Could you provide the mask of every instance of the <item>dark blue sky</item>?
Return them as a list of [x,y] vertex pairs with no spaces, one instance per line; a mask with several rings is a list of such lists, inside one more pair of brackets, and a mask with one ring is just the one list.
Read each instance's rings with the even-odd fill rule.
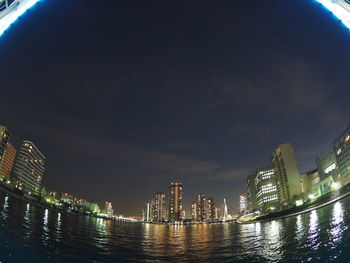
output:
[[239,192],[245,191],[246,176],[258,166],[268,162],[272,151],[278,144],[289,142],[294,145],[300,170],[305,171],[314,167],[314,158],[327,149],[335,138],[349,125],[350,63],[350,32],[328,12],[313,0],[182,1],[42,0],[0,38],[1,124],[8,126],[12,134],[12,141],[18,146],[22,139],[31,139],[47,156],[45,183],[49,189],[70,192],[82,197],[100,202],[111,200],[119,213],[139,215],[144,202],[158,191],[168,192],[168,184],[175,179],[183,182],[186,209],[198,191],[217,198],[219,205],[226,196],[231,207],[236,206]]

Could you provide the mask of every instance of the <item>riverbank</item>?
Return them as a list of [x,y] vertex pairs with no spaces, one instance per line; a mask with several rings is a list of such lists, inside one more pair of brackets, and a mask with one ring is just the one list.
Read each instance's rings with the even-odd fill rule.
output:
[[299,207],[294,207],[287,210],[267,214],[255,217],[251,219],[242,220],[238,219],[236,223],[243,224],[249,224],[259,222],[263,222],[280,219],[291,217],[310,212],[310,211],[321,208],[327,206],[344,198],[350,195],[350,185],[347,185],[342,188],[336,191],[331,192],[325,195],[320,197],[313,202]]
[[103,219],[107,220],[111,220],[115,221],[118,220],[134,222],[139,222],[136,220],[134,220],[126,218],[116,217],[109,217],[101,215],[82,213],[80,213],[75,211],[71,211],[59,208],[58,207],[43,201],[41,200],[37,200],[41,197],[36,197],[30,196],[27,194],[17,189],[12,189],[11,186],[3,182],[0,182],[0,190],[13,197],[35,206],[54,211],[58,213],[62,213],[77,216],[85,216]]

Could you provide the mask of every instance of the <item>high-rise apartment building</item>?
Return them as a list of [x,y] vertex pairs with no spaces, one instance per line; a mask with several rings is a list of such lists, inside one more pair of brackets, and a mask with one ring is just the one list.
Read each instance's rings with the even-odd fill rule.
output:
[[39,196],[42,181],[44,173],[45,163],[45,157],[33,143],[29,141],[23,141],[21,146],[16,157],[14,166],[13,171],[13,179],[19,188],[35,194]]
[[181,221],[182,219],[182,183],[178,182],[173,182],[170,184],[169,191],[169,196],[168,213],[169,221]]
[[275,179],[274,169],[272,165],[267,165],[258,167],[255,175],[255,185],[257,192],[257,203],[260,210],[264,212],[271,209],[275,209],[278,204],[278,196],[276,184]]
[[204,194],[200,193],[196,195],[196,221],[205,221],[207,219],[206,212],[206,199]]
[[288,143],[278,146],[272,154],[271,158],[274,171],[275,182],[277,189],[280,205],[285,205],[290,204],[302,195],[300,180],[300,175],[292,145]]
[[12,171],[15,158],[16,154],[16,150],[14,146],[12,145],[13,144],[7,143],[2,157],[0,161],[0,180],[1,180],[5,181],[10,180],[11,173]]
[[157,222],[160,222],[165,220],[166,216],[166,211],[165,198],[165,194],[163,193],[156,193],[154,198],[153,215],[153,220]]
[[193,201],[191,204],[191,216],[192,220],[196,220],[197,216],[197,210],[196,203],[197,205],[196,201]]
[[216,219],[216,211],[215,202],[214,198],[210,197],[207,200],[207,213],[206,211],[207,216],[207,220],[212,220]]
[[348,129],[344,131],[344,132],[339,138],[334,141],[333,146],[335,154],[336,160],[336,168],[337,170],[340,174],[340,180],[343,185],[349,184],[350,180],[350,126]]

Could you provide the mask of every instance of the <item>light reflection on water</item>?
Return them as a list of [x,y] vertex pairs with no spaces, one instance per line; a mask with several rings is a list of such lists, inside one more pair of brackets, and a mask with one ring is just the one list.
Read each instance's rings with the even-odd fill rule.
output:
[[[89,217],[69,215],[47,210],[0,195],[0,204],[2,208],[0,220],[0,240],[9,241],[0,245],[0,262],[27,262],[31,263],[50,262],[43,259],[51,258],[58,262],[221,262],[327,262],[331,259],[336,262],[350,262],[350,256],[346,254],[347,248],[346,244],[350,245],[350,234],[348,228],[350,222],[346,207],[350,207],[350,198],[321,209],[286,219],[243,225],[232,223],[222,224],[185,226],[181,225],[163,225],[117,222]],[[16,227],[16,224],[23,224],[23,227]]]
[[42,236],[43,244],[46,246],[50,245],[49,244],[50,238],[49,234],[50,231],[48,223],[49,217],[49,213],[48,209],[45,209],[45,211],[43,219],[43,229]]
[[313,210],[310,214],[309,224],[308,237],[308,246],[312,248],[314,250],[318,249],[319,245],[318,241],[319,233],[319,224],[318,215],[316,210]]
[[26,239],[30,239],[31,235],[31,220],[30,215],[31,217],[30,212],[30,205],[31,204],[27,203],[25,212],[24,217],[25,225],[24,225],[26,229],[25,237]]
[[334,204],[333,210],[332,213],[332,217],[331,228],[329,232],[330,236],[330,245],[334,247],[336,246],[339,241],[341,241],[344,230],[348,228],[344,224],[344,209],[342,204],[338,200],[338,202]]

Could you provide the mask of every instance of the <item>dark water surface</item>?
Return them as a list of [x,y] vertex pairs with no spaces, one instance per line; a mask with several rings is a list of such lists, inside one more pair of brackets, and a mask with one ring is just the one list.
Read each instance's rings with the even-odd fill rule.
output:
[[343,262],[350,262],[350,232],[348,226],[350,222],[350,197],[323,208],[298,216],[269,222],[244,225],[232,224],[189,226],[172,226],[117,222],[87,217],[62,214],[31,205],[0,192],[0,263],[21,262],[37,263],[42,262]]

